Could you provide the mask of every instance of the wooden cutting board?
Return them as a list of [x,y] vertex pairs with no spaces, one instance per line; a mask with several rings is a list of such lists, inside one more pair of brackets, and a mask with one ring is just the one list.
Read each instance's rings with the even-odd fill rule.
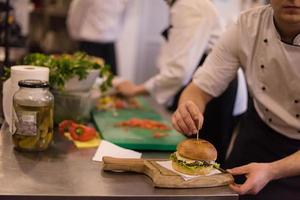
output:
[[147,175],[152,181],[155,187],[166,188],[193,188],[210,187],[223,186],[228,184],[234,181],[232,175],[228,173],[222,173],[209,176],[203,176],[191,179],[186,181],[179,175],[163,167],[155,162],[159,160],[133,159],[126,159],[107,157],[103,157],[103,164],[104,162],[103,169],[104,171],[125,172],[135,172]]

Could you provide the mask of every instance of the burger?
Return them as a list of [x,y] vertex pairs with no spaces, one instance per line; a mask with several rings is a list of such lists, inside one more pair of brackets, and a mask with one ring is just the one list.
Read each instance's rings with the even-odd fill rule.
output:
[[212,144],[205,140],[201,139],[188,139],[183,141],[177,145],[177,151],[171,154],[170,158],[172,161],[172,165],[173,169],[179,172],[190,175],[204,175],[208,174],[215,168],[219,168],[219,165],[215,161],[217,157],[217,152],[215,148]]

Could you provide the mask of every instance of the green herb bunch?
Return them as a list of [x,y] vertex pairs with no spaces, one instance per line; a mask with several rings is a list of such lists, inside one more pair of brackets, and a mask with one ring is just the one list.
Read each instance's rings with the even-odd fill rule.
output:
[[72,78],[77,75],[79,78],[79,80],[85,79],[88,75],[88,71],[94,69],[100,69],[100,77],[104,79],[104,80],[100,87],[101,91],[106,91],[112,84],[112,80],[113,76],[108,65],[104,65],[101,59],[94,57],[90,56],[83,52],[77,52],[73,54],[48,55],[37,53],[30,54],[23,58],[22,64],[28,65],[41,66],[48,67],[50,71],[49,80],[50,86],[53,88],[58,88],[62,89],[66,82]]

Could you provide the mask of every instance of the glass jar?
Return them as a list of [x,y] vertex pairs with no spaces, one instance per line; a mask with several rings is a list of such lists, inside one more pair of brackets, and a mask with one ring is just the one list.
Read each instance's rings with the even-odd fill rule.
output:
[[16,130],[13,135],[13,141],[16,149],[26,151],[42,151],[48,148],[53,138],[53,113],[54,99],[53,95],[49,91],[49,86],[48,82],[37,80],[22,80],[18,82],[20,89],[14,94],[13,101],[14,112],[13,115],[13,123],[15,126]]

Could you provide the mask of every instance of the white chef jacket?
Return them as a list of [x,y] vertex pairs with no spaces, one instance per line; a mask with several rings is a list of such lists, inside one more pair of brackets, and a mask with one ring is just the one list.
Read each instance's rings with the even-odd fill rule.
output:
[[293,45],[282,42],[280,36],[275,27],[273,19],[273,10],[269,5],[247,11],[241,15],[237,23],[232,26],[218,43],[206,60],[203,66],[197,70],[193,79],[193,83],[212,96],[218,96],[223,92],[234,77],[239,66],[242,66],[247,82],[249,91],[253,97],[255,107],[259,115],[270,127],[289,138],[300,139],[300,55],[300,34],[293,40]]
[[121,31],[122,26],[127,7],[129,3],[128,0],[73,0],[71,3],[67,19],[67,25],[70,36],[75,40],[84,41],[105,43],[106,42],[115,42],[119,35]]
[[172,27],[169,32],[168,41],[162,45],[157,64],[160,71],[157,75],[149,79],[145,84],[146,90],[155,98],[158,103],[164,104],[184,85],[188,83],[198,64],[205,51],[208,51],[216,42],[223,29],[221,22],[220,17],[211,0],[177,0],[175,4],[171,8],[170,15],[170,19]]

